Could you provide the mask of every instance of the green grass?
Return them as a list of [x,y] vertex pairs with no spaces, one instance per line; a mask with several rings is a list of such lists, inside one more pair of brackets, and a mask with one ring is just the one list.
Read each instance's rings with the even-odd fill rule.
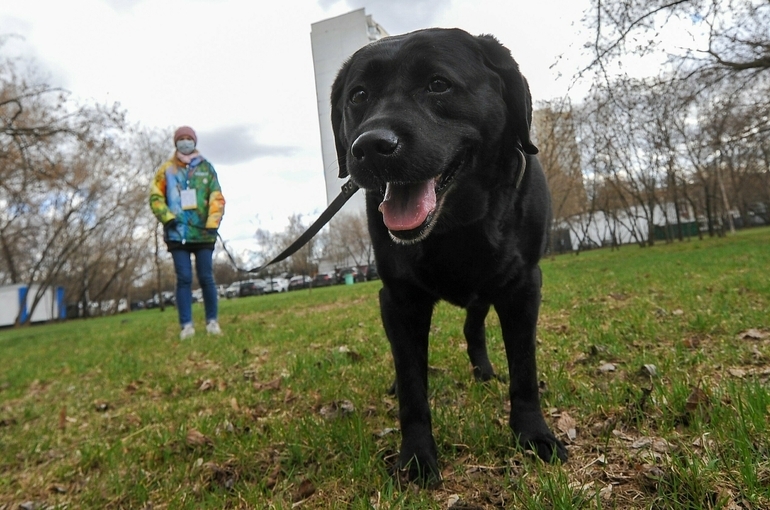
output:
[[[38,508],[351,508],[500,508],[561,509],[584,508],[751,509],[770,508],[770,360],[770,228],[745,231],[731,237],[615,251],[600,250],[544,260],[543,304],[538,336],[543,408],[551,428],[568,444],[571,457],[566,465],[550,466],[515,448],[507,424],[507,391],[504,383],[473,383],[462,334],[463,311],[440,303],[432,327],[430,384],[434,424],[444,482],[436,488],[399,487],[389,474],[399,448],[397,401],[385,393],[393,378],[392,362],[379,317],[376,282],[225,301],[220,303],[223,337],[198,336],[180,343],[175,311],[143,311],[118,316],[0,331],[0,510],[11,509],[30,501]],[[491,358],[499,372],[506,371],[498,319],[491,315],[487,322]],[[571,441],[563,430],[571,417],[577,434]],[[196,322],[202,331],[202,308],[195,305]]]

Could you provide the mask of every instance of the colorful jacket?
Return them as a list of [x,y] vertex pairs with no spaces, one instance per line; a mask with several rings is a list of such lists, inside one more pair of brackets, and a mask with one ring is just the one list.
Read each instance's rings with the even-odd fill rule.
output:
[[[179,160],[174,156],[159,167],[151,184],[149,202],[154,215],[165,227],[165,239],[170,248],[174,244],[208,244],[213,245],[216,241],[216,231],[219,227],[224,213],[225,200],[214,168],[206,159],[197,154],[187,166]],[[176,220],[176,225],[169,226],[170,220]],[[186,202],[183,208],[183,198]]]

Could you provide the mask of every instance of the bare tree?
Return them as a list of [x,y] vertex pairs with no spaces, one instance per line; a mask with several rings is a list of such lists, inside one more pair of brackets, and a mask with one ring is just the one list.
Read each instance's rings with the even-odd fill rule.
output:
[[64,286],[68,296],[76,296],[86,314],[91,300],[114,300],[130,294],[135,282],[148,274],[149,233],[155,231],[155,224],[146,203],[148,182],[152,171],[163,158],[157,157],[157,134],[126,125],[123,111],[116,106],[79,105],[66,92],[49,86],[36,75],[35,65],[4,58],[0,67],[0,217],[0,283],[19,283],[38,290],[32,298],[30,314],[50,286]]
[[116,216],[127,188],[121,163],[120,137],[124,128],[123,113],[116,107],[84,106],[76,104],[65,92],[36,81],[29,81],[19,73],[25,68],[13,60],[6,59],[0,69],[0,201],[3,205],[0,215],[0,280],[6,283],[23,283],[30,289],[34,283],[37,291],[32,299],[31,314],[46,291],[61,280],[70,269],[74,255],[103,224]]
[[565,225],[569,224],[569,219],[584,212],[587,205],[587,195],[583,179],[580,150],[578,146],[576,129],[571,102],[565,101],[550,101],[539,104],[533,115],[533,125],[534,137],[540,150],[538,157],[545,172],[552,198],[552,231],[550,239],[552,253],[571,248],[563,245],[569,242],[564,237]]
[[[172,151],[168,150],[168,142],[172,137],[172,132],[170,128],[165,130],[138,131],[135,141],[136,150],[135,155],[137,165],[144,170],[147,179],[141,181],[147,183],[146,190],[149,185],[149,180],[160,165],[170,156]],[[163,233],[162,227],[150,213],[149,206],[145,203],[144,211],[147,215],[141,215],[146,219],[147,225],[145,232],[149,235],[144,240],[149,242],[153,255],[153,265],[155,272],[155,284],[158,294],[164,290],[163,266],[160,256],[165,248],[162,243]],[[159,299],[159,307],[162,312],[166,309],[164,299]]]
[[367,219],[365,211],[349,212],[338,215],[331,221],[324,241],[323,254],[325,258],[332,261],[336,267],[355,266],[359,267],[372,265],[374,261],[374,256],[367,225]]
[[[765,0],[593,0],[584,21],[594,34],[590,46],[594,57],[588,68],[605,70],[609,64],[630,55],[646,56],[657,51],[665,52],[672,67],[683,70],[685,77],[701,79],[706,75],[714,79],[745,72],[754,73],[770,69],[770,4]],[[668,24],[691,32],[693,41],[690,46],[674,47],[667,45],[659,35]]]
[[[289,246],[307,230],[308,226],[305,222],[302,214],[293,214],[288,219],[288,224],[282,232],[274,233],[260,228],[256,233],[256,238],[260,248],[260,265],[265,263],[276,256]],[[286,259],[275,264],[262,272],[266,275],[285,272],[286,273],[310,275],[316,273],[319,256],[319,236],[312,238],[296,252]]]

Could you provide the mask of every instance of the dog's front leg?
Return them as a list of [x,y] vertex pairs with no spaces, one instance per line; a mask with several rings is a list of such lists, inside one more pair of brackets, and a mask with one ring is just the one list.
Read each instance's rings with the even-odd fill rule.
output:
[[564,446],[552,433],[545,422],[540,406],[536,358],[536,326],[539,312],[541,275],[539,268],[535,267],[525,278],[524,283],[513,289],[494,303],[501,325],[509,369],[510,385],[509,390],[511,406],[509,423],[520,446],[534,450],[540,458],[548,462],[567,461],[567,452]]
[[404,284],[393,285],[385,284],[380,293],[380,305],[383,324],[390,343],[396,371],[396,386],[399,403],[399,415],[402,437],[401,448],[397,469],[406,471],[408,478],[428,484],[440,479],[437,460],[437,448],[432,434],[431,415],[428,400],[428,337],[435,300],[418,289]]

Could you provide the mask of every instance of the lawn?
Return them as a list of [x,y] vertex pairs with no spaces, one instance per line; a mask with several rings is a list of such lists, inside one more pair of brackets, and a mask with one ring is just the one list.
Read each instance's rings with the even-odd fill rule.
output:
[[[503,382],[473,383],[462,334],[463,311],[445,304],[437,305],[431,334],[430,383],[433,420],[444,483],[429,489],[398,485],[389,471],[396,459],[399,443],[397,401],[385,392],[393,379],[392,360],[380,323],[375,282],[221,301],[222,336],[179,341],[175,310],[150,311],[0,331],[0,510],[56,508],[197,509],[247,508],[446,509],[574,509],[579,508],[770,509],[770,228],[759,228],[718,239],[694,240],[642,249],[635,246],[554,257],[543,262],[544,282],[538,355],[543,407],[548,423],[569,448],[570,462],[552,467],[515,448],[507,422],[507,388]],[[488,317],[489,352],[499,373],[506,371],[498,318]],[[198,330],[203,330],[201,304],[194,307]]]

